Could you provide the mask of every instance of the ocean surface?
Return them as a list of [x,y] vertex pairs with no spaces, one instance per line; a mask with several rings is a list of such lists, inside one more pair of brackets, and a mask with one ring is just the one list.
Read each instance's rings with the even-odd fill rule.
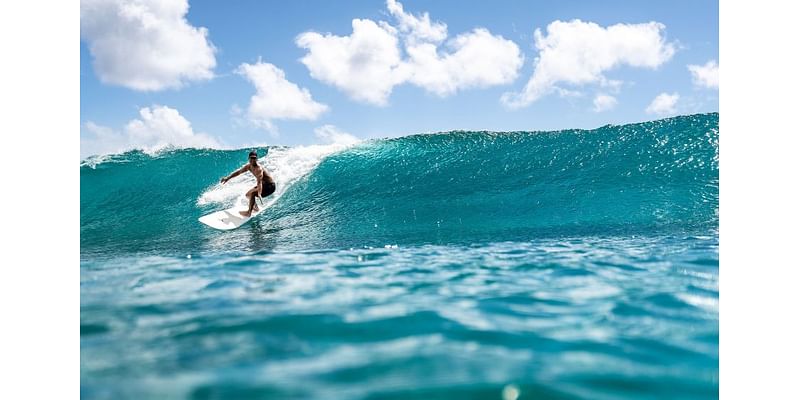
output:
[[717,112],[598,129],[543,132],[450,132],[325,145],[261,148],[258,154],[277,182],[277,193],[266,199],[268,210],[235,231],[216,231],[196,221],[200,216],[229,206],[255,182],[245,174],[221,186],[218,180],[245,163],[248,150],[177,149],[96,156],[81,161],[81,397],[88,399],[250,399],[607,399],[718,398],[719,201]]

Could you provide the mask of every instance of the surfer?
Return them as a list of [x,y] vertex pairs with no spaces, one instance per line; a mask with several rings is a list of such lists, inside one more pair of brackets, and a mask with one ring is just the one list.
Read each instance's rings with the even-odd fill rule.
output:
[[256,186],[249,190],[246,194],[249,201],[249,207],[247,211],[239,211],[243,217],[250,217],[253,211],[259,211],[255,199],[256,196],[263,198],[275,192],[276,186],[274,181],[265,168],[258,163],[258,159],[257,152],[254,150],[249,152],[248,163],[228,176],[221,178],[220,183],[224,184],[231,179],[245,172],[250,171],[256,177],[257,181]]

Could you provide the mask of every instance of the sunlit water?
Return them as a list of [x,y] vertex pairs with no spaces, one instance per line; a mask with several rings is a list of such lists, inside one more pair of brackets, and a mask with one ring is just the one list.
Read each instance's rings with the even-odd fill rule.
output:
[[470,246],[431,246],[256,254],[231,254],[198,258],[138,258],[81,264],[81,354],[82,396],[88,398],[416,398],[502,398],[503,387],[517,387],[521,398],[715,398],[718,384],[718,243],[714,237],[585,238],[492,243]]

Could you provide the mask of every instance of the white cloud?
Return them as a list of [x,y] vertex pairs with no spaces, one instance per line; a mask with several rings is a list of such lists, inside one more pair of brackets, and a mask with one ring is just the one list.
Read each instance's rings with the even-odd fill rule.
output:
[[251,122],[268,130],[274,130],[272,120],[281,119],[315,120],[323,113],[328,110],[328,106],[314,101],[308,89],[299,87],[286,79],[283,71],[272,64],[260,62],[253,64],[242,63],[235,72],[242,75],[256,87],[256,94],[252,96],[247,111],[247,115]]
[[333,125],[327,124],[315,129],[314,132],[317,137],[329,143],[336,144],[348,145],[356,143],[360,141],[358,138],[353,135],[346,132],[342,131]]
[[605,94],[600,93],[596,95],[593,102],[594,108],[592,109],[596,112],[600,112],[607,111],[613,109],[617,105],[617,101],[615,97]]
[[670,59],[675,51],[675,45],[667,42],[663,33],[665,25],[655,22],[636,24],[617,24],[605,28],[591,22],[585,22],[576,19],[568,22],[554,21],[548,25],[546,35],[539,28],[534,32],[535,42],[539,55],[534,62],[534,73],[521,93],[505,93],[501,100],[509,108],[521,108],[552,92],[560,89],[559,84],[576,86],[595,84],[606,87],[618,87],[620,82],[607,79],[603,73],[623,65],[654,69]]
[[412,73],[409,78],[410,82],[442,97],[452,94],[459,90],[475,87],[486,87],[509,83],[516,79],[519,69],[522,65],[523,59],[516,44],[499,36],[493,35],[486,29],[478,28],[471,32],[459,35],[448,43],[451,52],[440,55],[433,43],[409,44],[406,48]]
[[404,12],[403,5],[395,0],[387,0],[387,8],[392,16],[397,19],[400,31],[407,34],[407,40],[416,41],[428,41],[436,43],[441,42],[447,38],[447,28],[446,24],[439,22],[432,23],[427,12],[418,17]]
[[675,114],[676,110],[675,106],[680,97],[677,93],[670,94],[666,93],[662,93],[657,96],[654,99],[646,109],[646,113],[651,114],[666,115]]
[[85,124],[86,128],[93,136],[89,138],[81,138],[81,158],[91,155],[97,155],[119,153],[129,150],[138,149],[151,153],[167,148],[221,148],[222,146],[218,140],[207,134],[194,132],[189,121],[184,118],[177,110],[166,106],[155,105],[151,107],[144,107],[139,110],[139,118],[129,121],[122,130],[118,132],[108,127],[101,126],[89,121]]
[[384,106],[393,87],[404,80],[401,69],[401,59],[396,29],[383,22],[377,23],[370,20],[354,19],[352,23],[353,33],[349,36],[322,35],[315,32],[304,32],[296,38],[297,45],[308,50],[308,53],[300,60],[309,70],[312,77],[343,90],[355,100]]
[[[307,50],[307,54],[301,59],[314,78],[341,89],[355,100],[378,105],[386,105],[394,87],[404,83],[413,84],[440,96],[446,96],[463,89],[511,83],[515,78],[523,62],[523,58],[516,44],[483,28],[478,28],[447,41],[447,27],[445,23],[431,21],[427,13],[417,16],[405,12],[401,3],[394,0],[387,0],[387,8],[397,23],[396,27],[384,21],[376,22],[365,19],[352,20],[353,33],[348,36],[324,35],[314,32],[306,32],[298,36],[296,42],[298,46]],[[401,49],[402,42],[405,55]]]
[[691,73],[693,82],[696,86],[708,88],[719,88],[719,68],[716,60],[710,60],[704,65],[688,65],[687,67]]
[[178,88],[191,81],[211,80],[216,62],[214,54],[216,50],[207,38],[207,28],[191,26],[185,18],[189,6],[187,0],[82,0],[80,6],[81,37],[85,40],[92,55],[95,72],[102,82],[142,91],[155,91],[167,88]]

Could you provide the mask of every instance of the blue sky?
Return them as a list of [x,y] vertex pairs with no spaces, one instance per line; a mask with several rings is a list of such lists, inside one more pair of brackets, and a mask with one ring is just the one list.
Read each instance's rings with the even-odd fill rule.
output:
[[[680,1],[648,2],[614,1],[533,2],[527,1],[402,1],[399,14],[382,1],[224,2],[190,1],[187,14],[179,10],[185,1],[175,0],[175,9],[149,10],[148,2],[86,0],[81,3],[81,156],[137,146],[137,140],[152,144],[165,141],[238,148],[254,144],[309,144],[324,140],[316,131],[323,126],[361,138],[393,137],[423,132],[455,130],[545,130],[594,127],[655,119],[671,115],[718,111],[718,82],[716,64],[718,60],[718,3],[714,1]],[[369,20],[396,37],[400,63],[411,61],[410,47],[430,42],[442,59],[460,49],[453,43],[460,34],[473,51],[441,64],[418,64],[394,84],[383,99],[364,100],[370,83],[357,74],[342,74],[336,64],[343,59],[322,54],[332,41],[354,34],[352,20]],[[266,84],[264,105],[251,114],[251,97],[258,93],[253,79],[239,67],[244,64],[255,66],[267,64],[282,72],[285,83],[280,90]],[[538,94],[516,103],[500,100],[507,93],[517,100],[538,68],[541,82]],[[125,74],[141,76],[151,70],[163,81],[147,88],[137,87]],[[160,34],[143,33],[135,25],[163,17],[165,21]],[[541,39],[551,38],[552,53],[545,55],[535,46],[534,31],[539,28]],[[133,4],[146,17],[115,21],[120,12]],[[301,47],[298,37],[305,32],[319,32],[315,47]],[[440,29],[446,25],[446,36],[425,40],[427,28]],[[284,98],[290,105],[295,95],[298,109],[271,111]],[[487,40],[479,43],[470,34],[484,27]],[[481,60],[482,54],[493,54],[493,46],[504,46],[491,61]],[[558,36],[547,29],[556,21],[564,22]],[[612,98],[599,109],[594,106],[599,95]],[[300,61],[312,52],[320,57],[308,64]],[[610,27],[619,24],[631,27],[612,34]],[[383,52],[375,51],[373,62],[380,63]],[[688,65],[700,67],[698,75],[690,72]],[[175,40],[174,47],[164,49],[165,43]],[[466,80],[464,71],[471,71],[475,76]],[[599,40],[598,45],[586,45],[587,40]],[[275,92],[285,89],[289,91],[275,98]],[[537,57],[549,63],[537,66]],[[205,28],[205,38],[195,30]],[[301,98],[304,88],[311,98]],[[432,70],[442,72],[432,79]],[[368,46],[358,52],[375,50]]]

